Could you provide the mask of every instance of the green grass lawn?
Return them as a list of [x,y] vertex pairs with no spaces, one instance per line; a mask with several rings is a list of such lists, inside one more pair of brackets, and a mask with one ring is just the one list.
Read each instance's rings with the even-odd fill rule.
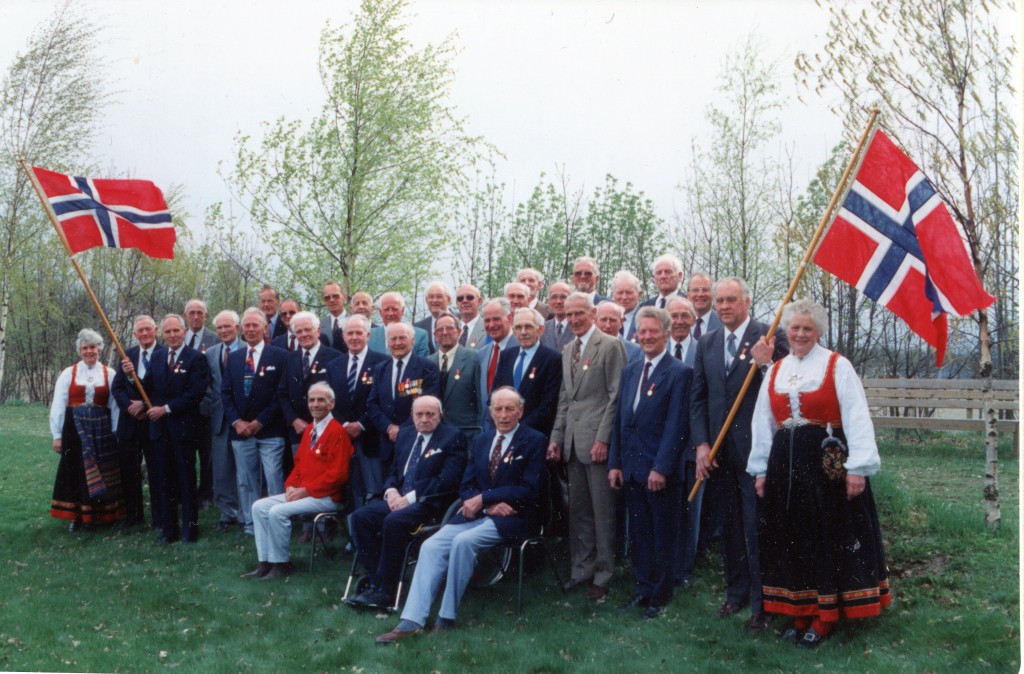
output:
[[58,457],[50,450],[45,409],[40,406],[0,406],[0,560],[0,669],[95,672],[686,672],[911,672],[1018,671],[1020,664],[1018,495],[1018,466],[1005,442],[1000,477],[1003,525],[996,533],[984,529],[981,495],[984,464],[980,436],[949,434],[882,442],[883,472],[873,480],[893,578],[894,603],[879,619],[842,623],[834,636],[813,653],[777,642],[777,631],[751,638],[742,630],[747,611],[724,621],[715,615],[724,591],[717,553],[704,562],[691,589],[677,597],[662,618],[648,623],[614,608],[632,594],[628,569],[622,569],[608,601],[595,607],[579,594],[561,596],[547,570],[528,577],[525,616],[515,619],[515,583],[510,578],[489,589],[469,591],[460,614],[460,631],[440,637],[424,636],[390,647],[376,646],[372,637],[393,627],[396,617],[355,612],[339,602],[348,561],[319,558],[313,574],[304,569],[309,547],[292,544],[300,570],[284,582],[249,581],[238,577],[256,564],[251,538],[214,532],[215,512],[203,512],[203,536],[196,546],[157,546],[153,532],[122,534],[105,529],[68,535],[63,522],[49,518],[48,507]]

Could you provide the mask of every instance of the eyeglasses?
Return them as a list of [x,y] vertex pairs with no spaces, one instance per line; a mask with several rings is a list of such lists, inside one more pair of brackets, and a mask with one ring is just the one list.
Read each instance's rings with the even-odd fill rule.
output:
[[593,276],[594,272],[593,271],[585,270],[578,270],[573,272],[574,277],[575,276]]
[[455,298],[459,302],[464,302],[471,301],[476,299],[476,295],[460,295]]
[[343,295],[339,293],[335,294],[327,294],[323,295],[323,297],[324,301],[328,301],[333,300],[340,299],[344,296]]
[[283,316],[291,316],[296,314],[298,312],[294,311],[282,311],[279,313]]

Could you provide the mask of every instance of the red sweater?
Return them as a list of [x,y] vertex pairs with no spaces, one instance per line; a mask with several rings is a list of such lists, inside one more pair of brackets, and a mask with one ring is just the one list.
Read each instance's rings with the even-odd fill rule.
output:
[[314,424],[309,424],[303,433],[294,461],[295,466],[285,482],[285,487],[305,488],[310,496],[318,498],[330,496],[333,501],[340,502],[343,496],[343,490],[348,478],[350,460],[353,452],[353,447],[343,426],[336,419],[331,418],[324,431],[318,438],[315,446],[310,448],[310,439]]

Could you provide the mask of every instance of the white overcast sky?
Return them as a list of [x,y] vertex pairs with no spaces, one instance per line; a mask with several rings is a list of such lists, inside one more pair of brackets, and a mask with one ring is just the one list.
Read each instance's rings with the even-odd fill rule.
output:
[[[460,49],[451,101],[468,120],[470,132],[481,135],[507,155],[498,176],[523,201],[544,170],[550,177],[561,164],[575,186],[591,192],[609,173],[647,193],[666,220],[685,202],[676,187],[685,177],[694,137],[707,144],[706,106],[717,100],[717,76],[725,54],[736,51],[751,32],[761,39],[764,57],[778,62],[783,94],[788,99],[778,151],[785,145],[794,147],[797,183],[801,188],[841,135],[839,122],[819,99],[798,103],[791,69],[796,52],[821,50],[827,18],[812,0],[596,1],[420,0],[411,7],[409,38],[417,45],[440,41],[455,31]],[[326,20],[344,24],[359,3],[349,0],[254,0],[231,2],[183,0],[83,0],[83,5],[105,29],[97,51],[106,61],[120,101],[109,109],[94,158],[101,164],[165,186],[183,185],[192,228],[200,228],[205,206],[230,197],[216,169],[219,161],[229,162],[237,132],[260,136],[259,122],[283,117],[309,120],[324,99],[316,68],[318,38]],[[51,0],[0,0],[0,67],[6,68],[36,26],[51,16],[58,3]]]

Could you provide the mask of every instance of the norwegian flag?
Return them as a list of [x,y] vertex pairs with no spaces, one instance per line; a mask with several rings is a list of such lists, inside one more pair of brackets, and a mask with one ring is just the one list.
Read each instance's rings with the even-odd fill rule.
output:
[[73,254],[99,246],[118,248],[135,248],[150,257],[172,259],[176,236],[167,205],[159,188],[152,182],[143,180],[95,179],[71,176],[36,167],[31,167],[55,214]]
[[880,129],[876,131],[852,185],[814,257],[816,264],[853,286],[903,319],[913,331],[936,349],[938,366],[944,362],[948,334],[947,313],[962,316],[989,306],[995,300],[984,289],[974,269],[965,242],[942,200],[917,166]]

